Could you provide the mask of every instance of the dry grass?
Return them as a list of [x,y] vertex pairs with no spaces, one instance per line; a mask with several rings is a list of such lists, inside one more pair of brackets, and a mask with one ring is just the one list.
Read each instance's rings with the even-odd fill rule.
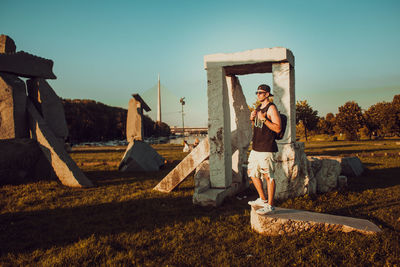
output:
[[[219,208],[203,208],[192,205],[193,177],[190,177],[169,195],[151,190],[186,154],[182,152],[180,146],[159,145],[155,147],[169,162],[161,172],[149,173],[121,173],[115,170],[123,152],[96,148],[81,148],[74,151],[71,155],[97,187],[86,189],[74,189],[65,187],[54,181],[29,182],[19,185],[4,185],[0,187],[0,266],[36,265],[55,266],[76,265],[195,265],[230,265],[247,266],[272,264],[281,266],[286,265],[386,265],[391,266],[400,264],[400,155],[400,146],[394,140],[368,142],[311,142],[306,144],[307,154],[353,155],[359,153],[368,170],[362,176],[349,179],[349,188],[343,191],[337,191],[319,195],[306,196],[279,202],[279,206],[368,219],[380,226],[384,231],[376,236],[366,236],[356,233],[302,233],[294,236],[264,237],[250,230],[248,201],[229,197]],[[245,194],[251,198],[255,197],[255,192],[251,187]],[[392,153],[385,157],[384,152]],[[372,152],[379,156],[370,156]]]

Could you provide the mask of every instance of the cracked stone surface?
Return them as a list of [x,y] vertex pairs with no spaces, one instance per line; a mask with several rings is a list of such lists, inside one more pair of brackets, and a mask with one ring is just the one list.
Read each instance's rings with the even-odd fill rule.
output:
[[251,228],[255,231],[261,234],[270,236],[285,235],[294,235],[300,232],[334,231],[349,232],[354,231],[366,234],[375,234],[381,231],[379,227],[367,220],[349,217],[341,216],[305,211],[280,208],[278,206],[272,214],[260,215],[256,213],[256,210],[262,207],[252,207],[250,217]]

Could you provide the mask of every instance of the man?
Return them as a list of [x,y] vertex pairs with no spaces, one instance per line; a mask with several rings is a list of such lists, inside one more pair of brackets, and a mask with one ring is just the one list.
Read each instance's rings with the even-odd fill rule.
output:
[[[252,149],[249,156],[248,163],[248,174],[251,178],[256,189],[259,195],[258,199],[254,201],[249,201],[249,205],[254,206],[261,206],[262,208],[257,210],[257,214],[265,214],[274,211],[274,196],[275,192],[274,169],[275,166],[274,153],[278,151],[278,148],[275,140],[276,134],[280,132],[281,128],[281,123],[280,116],[276,107],[272,102],[271,98],[272,96],[270,87],[265,84],[261,84],[258,88],[256,93],[258,100],[261,104],[251,113],[250,118],[254,126],[253,130]],[[263,187],[263,183],[261,179],[265,179],[267,183],[268,202]]]

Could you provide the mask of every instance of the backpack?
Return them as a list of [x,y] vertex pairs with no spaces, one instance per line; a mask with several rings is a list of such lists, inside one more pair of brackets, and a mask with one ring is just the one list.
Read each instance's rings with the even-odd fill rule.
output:
[[[280,114],[281,124],[281,131],[278,133],[276,133],[276,137],[275,138],[276,140],[280,140],[283,139],[287,125],[287,116],[279,112],[279,110],[278,109],[279,116]],[[269,106],[273,105],[273,103],[269,103],[267,108],[266,111],[267,112],[269,108]]]

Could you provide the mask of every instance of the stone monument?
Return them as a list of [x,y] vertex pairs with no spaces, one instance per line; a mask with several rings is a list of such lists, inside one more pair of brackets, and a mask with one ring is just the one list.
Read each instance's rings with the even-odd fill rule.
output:
[[165,159],[156,152],[152,147],[143,141],[144,136],[143,121],[143,108],[146,112],[151,110],[141,97],[139,94],[132,94],[133,98],[130,99],[127,117],[126,139],[129,143],[125,153],[119,165],[119,171],[158,171],[164,164]]
[[[45,79],[53,79],[57,77],[52,73],[53,61],[35,56],[22,51],[16,52],[16,47],[14,41],[6,35],[0,35],[0,133],[1,145],[9,150],[18,149],[27,151],[22,158],[16,157],[2,157],[0,165],[7,169],[6,173],[16,175],[23,179],[27,173],[35,173],[36,176],[54,174],[65,186],[78,187],[93,186],[91,182],[82,172],[64,149],[64,142],[68,134],[68,130],[61,100],[50,86]],[[16,161],[24,161],[29,158],[29,164],[25,165],[22,172],[12,167],[22,165]],[[25,82],[17,77],[29,78],[27,95]],[[5,170],[1,169],[0,174]],[[44,170],[49,167],[49,171]]]

